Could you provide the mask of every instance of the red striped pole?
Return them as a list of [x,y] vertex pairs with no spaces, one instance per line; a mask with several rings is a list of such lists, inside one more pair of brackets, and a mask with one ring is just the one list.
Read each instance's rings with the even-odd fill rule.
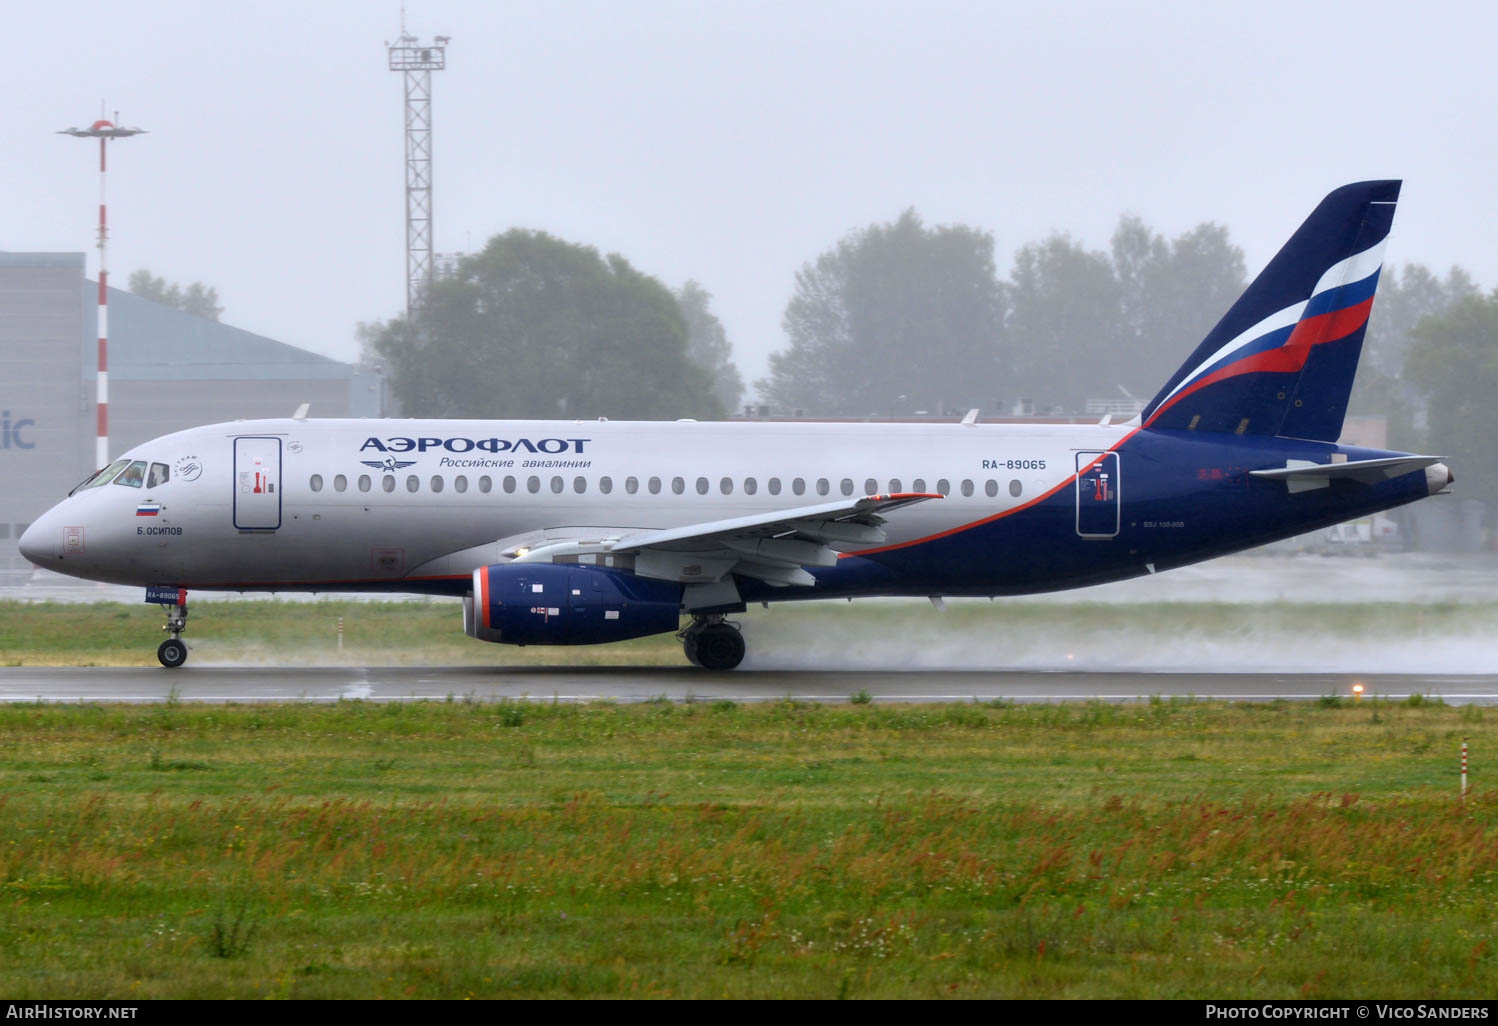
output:
[[107,252],[108,230],[106,196],[107,143],[112,139],[123,138],[144,133],[142,129],[121,127],[101,117],[87,129],[70,128],[59,133],[82,138],[97,138],[99,142],[100,191],[98,240],[99,258],[97,319],[97,374],[96,397],[97,417],[96,462],[100,469],[109,463],[108,427],[108,288]]
[[1468,789],[1468,742],[1464,738],[1461,748],[1461,797],[1464,802]]
[[[106,188],[106,154],[107,136],[99,137],[100,157],[100,189],[98,246],[99,252],[97,332],[98,337],[96,465],[101,468],[109,464],[108,427],[108,394],[107,357],[108,341],[107,237]],[[99,121],[94,127],[109,125],[108,121]]]

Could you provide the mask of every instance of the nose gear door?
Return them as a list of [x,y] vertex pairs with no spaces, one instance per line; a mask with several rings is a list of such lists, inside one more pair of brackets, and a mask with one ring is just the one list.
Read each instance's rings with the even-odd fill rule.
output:
[[1120,526],[1119,479],[1119,464],[1117,452],[1076,452],[1077,481],[1076,486],[1076,530],[1079,536],[1089,539],[1110,539],[1118,535]]
[[234,473],[233,524],[239,530],[275,530],[281,526],[281,439],[273,436],[242,436],[234,438]]

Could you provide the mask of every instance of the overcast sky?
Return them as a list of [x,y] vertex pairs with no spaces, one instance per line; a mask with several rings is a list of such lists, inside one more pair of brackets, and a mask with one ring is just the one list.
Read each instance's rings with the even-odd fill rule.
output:
[[[966,222],[993,232],[1002,270],[1017,247],[1058,229],[1102,248],[1124,211],[1171,236],[1205,219],[1226,223],[1254,273],[1327,191],[1352,180],[1399,176],[1406,180],[1389,259],[1468,268],[1486,288],[1498,283],[1497,5],[1486,3],[1045,3],[623,2],[411,0],[406,27],[421,38],[449,34],[448,70],[434,74],[435,245],[440,253],[480,247],[490,235],[520,225],[617,252],[673,288],[693,277],[711,291],[747,379],[764,375],[768,353],[786,344],[779,324],[797,269],[851,231],[914,206],[929,223]],[[110,145],[111,273],[119,286],[135,268],[217,287],[229,323],[344,360],[356,355],[355,324],[396,315],[405,305],[402,76],[386,69],[385,44],[400,32],[399,2],[149,3],[14,4],[0,90],[6,151],[0,170],[0,250],[88,251],[93,276],[97,188],[96,145],[53,133],[97,118],[101,101],[150,134]]]

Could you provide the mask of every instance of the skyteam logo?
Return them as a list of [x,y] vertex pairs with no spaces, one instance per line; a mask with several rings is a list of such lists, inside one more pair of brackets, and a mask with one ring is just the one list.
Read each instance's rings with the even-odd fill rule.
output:
[[580,438],[545,438],[537,440],[526,438],[505,439],[497,438],[474,439],[465,437],[429,437],[415,438],[398,436],[383,439],[370,436],[361,447],[361,451],[373,450],[392,453],[425,452],[437,450],[453,453],[482,452],[494,454],[505,453],[526,453],[554,455],[568,453],[583,454],[585,445],[592,439]]

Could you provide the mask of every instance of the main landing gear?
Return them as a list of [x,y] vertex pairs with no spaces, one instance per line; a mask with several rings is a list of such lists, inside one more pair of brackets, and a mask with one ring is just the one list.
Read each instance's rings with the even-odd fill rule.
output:
[[692,622],[680,635],[686,656],[693,665],[710,670],[731,670],[739,665],[745,653],[745,643],[737,625],[727,622],[722,614],[695,614]]
[[158,659],[165,668],[178,668],[186,661],[188,652],[187,647],[181,639],[181,635],[186,629],[188,610],[186,604],[186,592],[182,591],[178,602],[171,604],[162,603],[163,608],[167,610],[167,621],[162,630],[168,633],[168,639],[159,646],[157,652]]

